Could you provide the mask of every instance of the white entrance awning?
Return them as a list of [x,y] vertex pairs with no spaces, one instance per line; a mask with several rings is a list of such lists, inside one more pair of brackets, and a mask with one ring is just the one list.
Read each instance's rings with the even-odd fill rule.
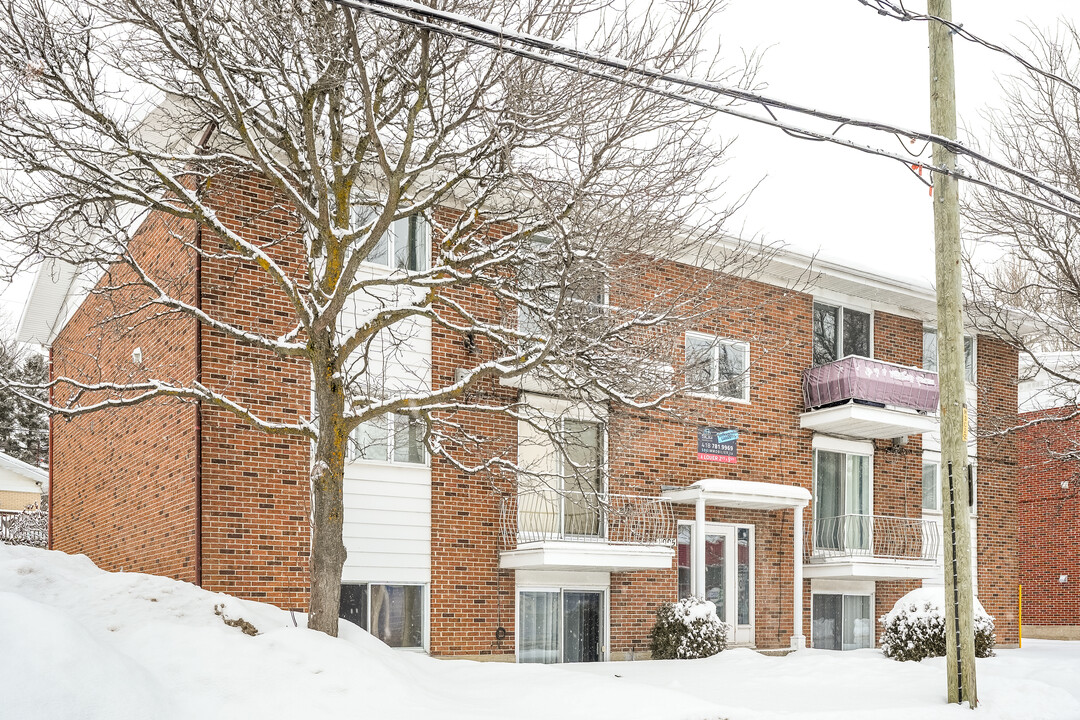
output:
[[689,486],[682,488],[665,488],[661,495],[677,504],[695,504],[699,498],[703,498],[706,505],[748,509],[758,509],[771,510],[806,507],[811,499],[810,491],[802,487],[785,484],[713,478],[705,478],[697,481]]

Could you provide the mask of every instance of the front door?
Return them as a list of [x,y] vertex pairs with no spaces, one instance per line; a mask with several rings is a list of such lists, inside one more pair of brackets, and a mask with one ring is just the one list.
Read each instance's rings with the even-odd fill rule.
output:
[[752,645],[754,641],[753,611],[752,602],[753,591],[752,536],[750,527],[707,523],[705,529],[705,550],[703,562],[698,562],[693,553],[693,523],[679,525],[679,599],[695,594],[695,576],[703,571],[705,582],[704,598],[715,605],[718,617],[732,629],[728,642],[735,645]]

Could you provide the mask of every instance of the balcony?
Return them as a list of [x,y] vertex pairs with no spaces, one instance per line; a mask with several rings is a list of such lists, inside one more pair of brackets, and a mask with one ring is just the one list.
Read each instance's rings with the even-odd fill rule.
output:
[[938,379],[936,373],[857,356],[849,356],[840,360],[803,371],[803,388],[805,411],[800,417],[800,427],[816,431],[869,439],[892,438],[937,431]]
[[670,569],[674,551],[676,523],[670,501],[659,497],[571,492],[561,492],[543,488],[504,496],[500,502],[500,567],[510,569],[599,570],[612,572],[649,569]]
[[935,576],[941,544],[939,525],[932,520],[886,516],[855,515],[814,519],[813,530],[807,540],[804,559],[804,577],[811,578],[855,579],[869,580],[926,579]]

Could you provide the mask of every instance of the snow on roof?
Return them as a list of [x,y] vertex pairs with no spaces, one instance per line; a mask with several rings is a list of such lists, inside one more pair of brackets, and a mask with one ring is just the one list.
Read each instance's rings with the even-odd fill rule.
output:
[[699,496],[704,496],[706,504],[751,509],[776,509],[806,506],[811,498],[810,492],[804,487],[775,483],[714,478],[704,478],[684,488],[666,488],[663,494],[674,502],[681,503],[695,502]]
[[29,464],[23,461],[3,453],[0,453],[0,471],[5,471],[32,482],[47,490],[48,487],[49,475],[47,471]]

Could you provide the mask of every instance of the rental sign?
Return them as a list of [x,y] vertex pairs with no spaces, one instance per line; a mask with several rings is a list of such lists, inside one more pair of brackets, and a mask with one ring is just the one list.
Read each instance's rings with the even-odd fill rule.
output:
[[737,453],[738,429],[733,429],[705,427],[698,427],[698,449],[697,454],[698,460],[728,463],[737,463]]

